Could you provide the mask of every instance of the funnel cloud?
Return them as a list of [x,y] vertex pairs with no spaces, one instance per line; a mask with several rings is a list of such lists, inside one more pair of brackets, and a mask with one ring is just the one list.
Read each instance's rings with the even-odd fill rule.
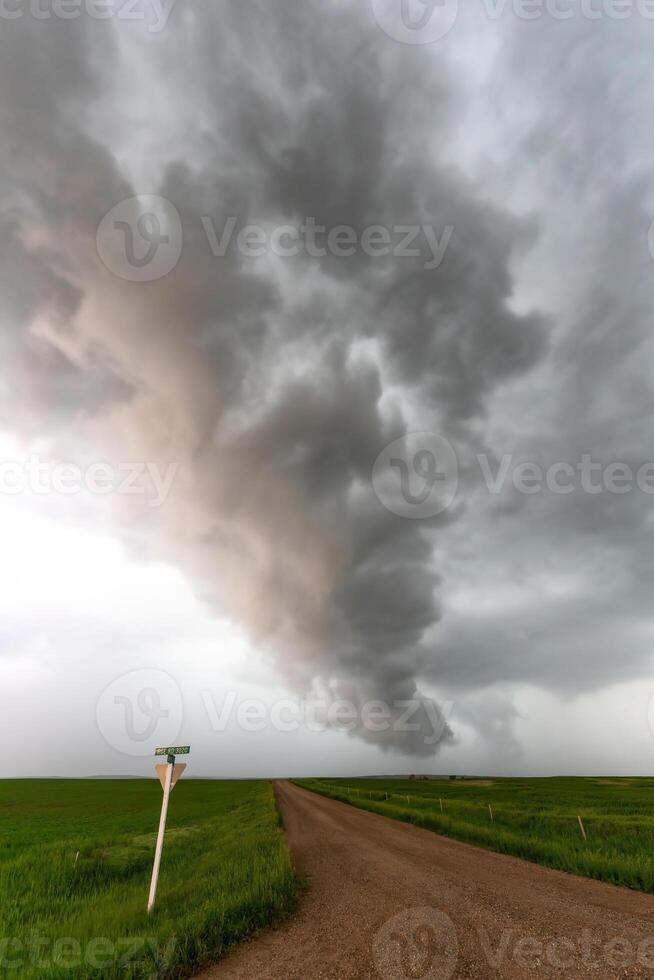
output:
[[[118,21],[15,21],[0,34],[3,376],[19,383],[0,382],[0,424],[27,439],[39,435],[63,458],[146,462],[177,474],[159,508],[126,494],[114,505],[114,530],[140,559],[173,562],[212,609],[238,623],[296,692],[321,684],[356,703],[419,701],[414,730],[351,734],[405,755],[428,755],[456,742],[456,725],[440,705],[451,699],[465,703],[460,716],[484,740],[513,749],[517,710],[508,692],[513,684],[534,684],[564,697],[646,673],[650,660],[645,640],[651,563],[643,529],[652,525],[648,496],[488,494],[475,459],[483,453],[494,473],[505,452],[523,460],[575,462],[584,450],[606,460],[646,461],[652,397],[647,322],[653,270],[647,248],[647,144],[633,90],[649,73],[649,41],[639,41],[619,94],[605,65],[629,49],[637,24],[497,21],[464,11],[446,37],[428,45],[403,44],[381,29],[365,4],[274,1],[176,7],[159,33]],[[456,450],[459,489],[452,503],[417,521],[386,505],[373,483],[373,467],[387,445],[431,432]],[[430,473],[410,457],[392,464],[418,498]],[[443,719],[439,738],[430,740],[435,712]]]

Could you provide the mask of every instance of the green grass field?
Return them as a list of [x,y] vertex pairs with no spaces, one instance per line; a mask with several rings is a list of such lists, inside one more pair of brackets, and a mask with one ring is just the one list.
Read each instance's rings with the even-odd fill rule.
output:
[[172,794],[156,907],[150,916],[145,912],[162,794],[157,780],[7,780],[0,783],[0,977],[41,978],[185,978],[260,926],[268,925],[294,908],[297,887],[269,782],[180,781]]
[[[594,778],[423,780],[395,779],[366,779],[298,780],[298,784],[333,798],[464,841],[563,870],[654,893],[654,778]],[[584,841],[577,818],[581,815],[587,837]]]

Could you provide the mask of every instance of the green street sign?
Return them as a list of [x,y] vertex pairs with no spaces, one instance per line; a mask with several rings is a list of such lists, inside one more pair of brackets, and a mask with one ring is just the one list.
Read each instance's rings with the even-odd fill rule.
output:
[[190,746],[173,746],[169,747],[155,748],[155,756],[170,755],[175,755],[190,754]]

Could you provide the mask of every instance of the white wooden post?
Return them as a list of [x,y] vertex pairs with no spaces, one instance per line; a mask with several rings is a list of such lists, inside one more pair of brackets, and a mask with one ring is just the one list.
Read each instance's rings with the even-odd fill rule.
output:
[[171,788],[174,764],[173,762],[169,762],[167,766],[166,776],[164,785],[162,806],[158,834],[150,889],[147,910],[150,914],[155,902],[165,830],[168,806]]

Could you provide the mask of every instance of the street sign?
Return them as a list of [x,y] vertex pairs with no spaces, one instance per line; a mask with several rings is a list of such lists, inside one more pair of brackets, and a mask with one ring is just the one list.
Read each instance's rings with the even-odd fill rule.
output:
[[[170,790],[174,789],[176,783],[186,768],[185,762],[180,764],[174,764]],[[168,769],[168,765],[163,763],[155,766],[162,788],[165,788],[165,783]]]
[[190,746],[160,747],[155,750],[155,756],[167,755],[167,762],[154,765],[163,788],[163,796],[159,827],[156,844],[154,862],[147,908],[148,914],[153,909],[155,902],[163,845],[168,806],[171,791],[186,768],[186,763],[175,763],[175,754],[189,754]]

